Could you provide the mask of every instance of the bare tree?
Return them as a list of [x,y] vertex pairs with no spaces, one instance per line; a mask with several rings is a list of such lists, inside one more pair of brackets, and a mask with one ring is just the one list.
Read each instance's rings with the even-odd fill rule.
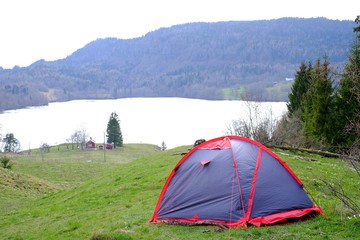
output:
[[50,151],[50,145],[46,143],[42,143],[40,146],[40,152],[42,159],[43,160],[44,160],[45,154],[45,153],[49,153]]
[[272,109],[264,109],[260,102],[250,101],[242,101],[245,105],[245,109],[247,110],[247,118],[241,119],[233,120],[231,124],[228,126],[228,134],[235,135],[243,136],[254,140],[262,143],[263,144],[267,144],[270,142],[273,132],[275,128],[276,120],[273,115]]
[[86,140],[88,136],[88,134],[85,128],[83,127],[80,129],[75,131],[71,136],[72,149],[74,149],[74,144],[76,144],[76,147],[82,149],[80,150],[84,150],[86,142]]
[[284,114],[277,122],[273,133],[271,141],[272,145],[279,146],[285,145],[297,148],[309,145],[309,140],[304,136],[303,129],[300,117],[299,111],[295,111],[289,118],[288,114]]
[[48,153],[50,152],[50,145],[47,143],[42,143],[40,147],[40,150],[45,153],[45,152]]

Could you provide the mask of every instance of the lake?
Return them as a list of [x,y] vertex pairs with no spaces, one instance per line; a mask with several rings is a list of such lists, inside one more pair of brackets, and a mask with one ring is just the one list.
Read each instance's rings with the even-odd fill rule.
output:
[[[47,106],[37,107],[6,111],[0,114],[0,132],[3,137],[8,133],[12,133],[20,141],[22,150],[26,150],[30,148],[37,148],[44,143],[54,145],[66,142],[76,130],[85,129],[89,137],[101,144],[104,140],[104,134],[111,113],[116,112],[119,117],[124,143],[148,143],[160,146],[164,141],[168,149],[183,145],[191,145],[198,139],[203,138],[207,140],[227,134],[228,128],[233,120],[242,119],[248,119],[249,109],[247,102],[239,101],[215,101],[180,98],[126,98],[124,99],[102,100],[79,100],[51,103]],[[277,118],[286,112],[286,102],[264,102],[260,104],[263,114],[271,113],[273,117]]]

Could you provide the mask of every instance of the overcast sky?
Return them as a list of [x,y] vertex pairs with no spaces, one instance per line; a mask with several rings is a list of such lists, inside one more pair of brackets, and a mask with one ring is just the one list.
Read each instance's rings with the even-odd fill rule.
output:
[[43,59],[50,61],[64,58],[88,43],[99,38],[113,37],[126,39],[140,37],[151,31],[164,27],[168,27],[179,24],[194,22],[211,22],[237,20],[251,20],[274,19],[285,17],[301,17],[305,18],[318,17],[325,17],[329,19],[348,20],[354,20],[360,13],[360,0],[333,0],[329,1],[317,0],[207,0],[0,0],[0,66],[4,68],[11,68],[16,65],[23,67],[29,65],[38,60]]

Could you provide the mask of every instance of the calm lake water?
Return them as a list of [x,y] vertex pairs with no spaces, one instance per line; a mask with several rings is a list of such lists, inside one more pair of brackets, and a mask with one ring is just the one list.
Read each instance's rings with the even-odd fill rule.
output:
[[[207,140],[227,134],[228,127],[234,119],[248,119],[249,111],[245,101],[214,101],[178,98],[126,98],[128,99],[104,100],[79,100],[56,103],[51,103],[47,106],[6,111],[0,115],[0,132],[3,137],[8,133],[12,133],[20,141],[22,149],[37,148],[43,143],[53,145],[66,142],[76,130],[85,129],[89,137],[100,143],[104,142],[104,134],[111,113],[116,112],[119,117],[124,143],[147,143],[159,145],[164,141],[169,149],[183,145],[191,145],[198,139],[203,138]],[[267,102],[260,104],[263,114],[270,114],[271,110],[273,118],[277,118],[286,112],[286,102]]]

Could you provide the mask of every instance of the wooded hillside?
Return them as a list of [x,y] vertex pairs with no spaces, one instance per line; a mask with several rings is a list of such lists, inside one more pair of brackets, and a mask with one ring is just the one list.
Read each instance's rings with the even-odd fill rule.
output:
[[326,55],[333,69],[341,68],[347,59],[348,51],[352,43],[354,22],[350,21],[339,21],[322,18],[305,19],[297,18],[283,18],[275,20],[243,21],[208,23],[190,23],[157,30],[135,39],[128,40],[111,38],[95,40],[64,59],[49,62],[40,60],[27,67],[8,69],[0,69],[0,110],[25,107],[25,106],[46,104],[51,101],[64,101],[76,99],[94,99],[136,97],[183,97],[207,99],[230,99],[239,97],[239,93],[246,92],[259,100],[276,101],[286,101],[292,82],[284,80],[293,78],[301,62],[313,61]]

